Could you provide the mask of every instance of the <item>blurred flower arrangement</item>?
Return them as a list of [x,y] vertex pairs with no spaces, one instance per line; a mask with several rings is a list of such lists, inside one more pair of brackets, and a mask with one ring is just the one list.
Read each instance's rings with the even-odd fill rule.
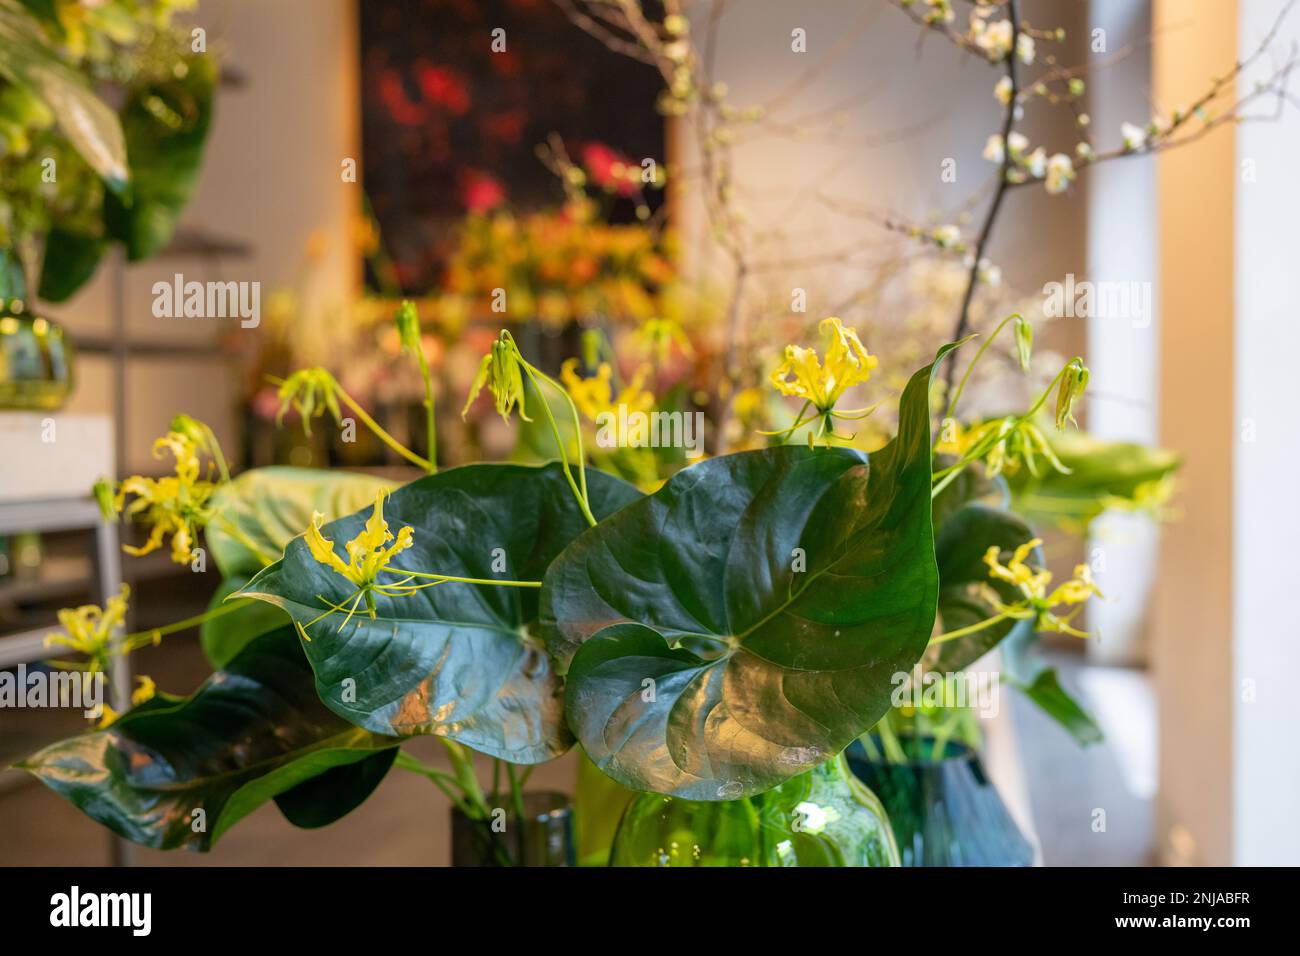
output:
[[[197,0],[104,0],[94,3],[59,0],[39,4],[7,0],[0,4],[0,232],[0,296],[31,296],[54,302],[67,299],[92,276],[109,243],[121,242],[132,261],[149,257],[167,242],[198,174],[217,78],[214,61],[206,53],[206,38],[174,23],[177,12],[194,10]],[[122,104],[116,112],[97,97],[97,90],[115,90]]]

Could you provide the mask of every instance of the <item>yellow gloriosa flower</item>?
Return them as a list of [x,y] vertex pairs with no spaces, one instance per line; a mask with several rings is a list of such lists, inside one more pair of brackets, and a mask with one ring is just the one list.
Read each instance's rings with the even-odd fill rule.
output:
[[770,382],[781,394],[804,399],[823,412],[830,411],[848,388],[867,382],[872,372],[878,365],[878,359],[870,354],[862,344],[855,330],[845,327],[837,317],[822,320],[819,327],[825,346],[825,362],[823,366],[816,350],[793,345],[786,346],[783,361],[771,375]]
[[630,381],[614,396],[612,380],[612,369],[609,363],[600,362],[596,375],[584,378],[577,373],[578,360],[571,358],[562,363],[561,379],[579,411],[587,418],[595,422],[602,413],[617,414],[619,406],[626,406],[629,411],[649,412],[654,407],[655,399],[653,394],[643,388],[644,382],[649,373],[648,367],[640,367]]
[[[152,526],[149,537],[143,546],[122,546],[127,553],[137,556],[148,554],[161,547],[166,537],[170,534],[173,561],[182,565],[192,561],[196,531],[210,520],[209,503],[218,486],[214,483],[200,478],[200,459],[193,439],[178,432],[170,432],[153,444],[153,456],[160,459],[169,452],[175,459],[175,475],[156,479],[135,475],[123,481],[112,504],[114,509],[132,518],[141,517]],[[128,495],[134,496],[129,505],[125,503]]]
[[337,383],[331,373],[322,367],[297,370],[279,384],[277,395],[280,404],[276,418],[277,426],[291,407],[299,413],[305,434],[310,435],[310,420],[328,410],[335,422],[341,421],[341,412],[337,395]]
[[685,357],[693,357],[694,351],[681,325],[677,320],[668,318],[651,318],[644,322],[633,337],[641,348],[654,355],[658,362],[662,365],[675,345]]
[[[131,698],[132,707],[138,706],[154,698],[157,691],[155,682],[149,676],[139,674],[136,678],[140,686],[133,691]],[[97,725],[97,729],[106,729],[115,723],[122,715],[108,704],[104,704],[102,710],[102,716]]]
[[[1088,633],[1072,627],[1070,623],[1080,610],[1082,605],[1093,596],[1103,596],[1093,580],[1090,567],[1086,564],[1079,564],[1074,569],[1072,578],[1048,592],[1053,575],[1045,569],[1033,569],[1026,562],[1032,551],[1043,543],[1036,538],[1017,547],[1008,563],[1004,565],[1000,562],[1001,549],[995,545],[988,547],[983,559],[989,568],[989,576],[1015,586],[1023,599],[1008,606],[990,587],[985,590],[985,597],[999,613],[1014,618],[1034,621],[1035,630],[1063,633],[1086,638]],[[1075,608],[1064,615],[1057,611],[1061,606]]]
[[413,546],[413,528],[409,526],[401,528],[395,538],[383,516],[384,491],[378,491],[371,516],[361,532],[346,544],[347,563],[336,553],[334,543],[322,534],[321,527],[324,522],[324,514],[314,511],[311,524],[306,533],[306,542],[314,560],[328,566],[359,588],[368,589],[376,583],[379,572],[385,569],[395,556]]
[[983,459],[989,477],[994,477],[1004,472],[1014,476],[1023,465],[1035,477],[1040,473],[1038,458],[1042,457],[1058,472],[1069,475],[1070,469],[1060,461],[1040,429],[1030,420],[1017,416],[1009,416],[1004,418],[994,419],[964,428],[954,422],[951,436],[945,435],[945,439],[936,446],[937,451],[955,453],[963,458],[975,451],[975,460]]
[[123,585],[120,594],[109,598],[104,608],[94,605],[63,609],[58,612],[58,619],[63,631],[49,633],[44,640],[45,647],[63,647],[87,657],[87,669],[93,672],[104,670],[112,649],[111,640],[114,632],[124,623],[130,591],[129,586]]

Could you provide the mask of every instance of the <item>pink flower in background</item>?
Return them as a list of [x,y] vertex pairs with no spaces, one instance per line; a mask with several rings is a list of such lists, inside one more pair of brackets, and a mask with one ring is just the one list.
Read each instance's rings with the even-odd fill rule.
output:
[[632,195],[636,190],[636,182],[633,176],[633,165],[629,159],[606,145],[598,142],[592,142],[583,146],[581,154],[582,163],[591,179],[602,188],[614,191],[624,197]]
[[467,170],[462,175],[460,184],[462,201],[467,211],[472,214],[479,214],[487,212],[502,204],[506,197],[505,191],[499,180],[487,173],[476,170]]
[[464,81],[455,71],[446,67],[432,65],[425,61],[420,61],[417,65],[417,81],[425,101],[440,107],[455,116],[465,115],[470,106],[470,94]]

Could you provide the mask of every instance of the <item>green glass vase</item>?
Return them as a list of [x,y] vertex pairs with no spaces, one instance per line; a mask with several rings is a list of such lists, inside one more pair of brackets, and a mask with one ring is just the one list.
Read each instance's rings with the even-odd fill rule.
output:
[[759,796],[732,801],[696,802],[650,793],[641,794],[629,805],[616,834],[610,860],[612,866],[820,866],[843,867],[898,865],[898,854],[887,818],[877,797],[850,773],[842,755]]
[[0,300],[0,408],[52,411],[64,405],[72,389],[72,350],[60,327],[53,321],[27,311],[20,299]]

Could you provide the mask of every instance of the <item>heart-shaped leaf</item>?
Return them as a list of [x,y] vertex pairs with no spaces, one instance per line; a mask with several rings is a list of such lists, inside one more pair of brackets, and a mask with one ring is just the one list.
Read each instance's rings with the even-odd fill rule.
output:
[[[371,793],[396,755],[398,740],[363,731],[332,714],[317,698],[294,628],[284,627],[252,642],[223,670],[213,675],[188,699],[159,697],[123,715],[111,727],[58,742],[18,764],[100,823],[133,842],[156,849],[209,849],[228,828],[270,798],[280,797],[327,773],[333,786],[311,788],[318,799],[306,823],[316,827],[348,813]],[[293,822],[300,804],[290,795],[286,815]],[[332,772],[362,762],[364,773]]]
[[925,649],[934,623],[938,585],[931,520],[931,459],[928,396],[933,364],[914,375],[900,401],[898,436],[870,457],[854,450],[786,446],[712,459],[678,473],[658,492],[583,533],[555,562],[546,576],[542,614],[548,647],[566,674],[566,716],[586,752],[601,769],[625,786],[703,800],[731,799],[763,791],[834,756],[889,709],[893,675],[911,670]]
[[[289,467],[269,467],[246,471],[218,490],[213,498],[212,509],[221,516],[207,527],[205,536],[214,560],[225,578],[249,577],[280,556],[287,544],[308,526],[316,510],[330,520],[352,514],[373,503],[377,491],[396,488],[395,482],[369,475]],[[238,537],[225,528],[225,521],[236,526]]]
[[[478,751],[516,763],[539,763],[561,754],[572,742],[563,721],[561,684],[535,634],[539,589],[449,582],[402,597],[376,596],[376,615],[321,614],[356,593],[351,583],[312,557],[304,540],[290,542],[281,560],[255,577],[243,594],[276,604],[309,630],[304,650],[315,671],[318,692],[329,708],[357,725],[382,734],[442,734]],[[384,502],[384,516],[394,533],[403,526],[414,527],[414,545],[394,559],[392,581],[400,580],[402,568],[468,578],[539,581],[553,558],[587,526],[558,463],[540,467],[481,464],[452,469],[419,480],[392,493]],[[642,497],[632,486],[601,472],[587,471],[591,509],[598,519]],[[325,525],[323,532],[338,549],[360,532],[372,509]]]

